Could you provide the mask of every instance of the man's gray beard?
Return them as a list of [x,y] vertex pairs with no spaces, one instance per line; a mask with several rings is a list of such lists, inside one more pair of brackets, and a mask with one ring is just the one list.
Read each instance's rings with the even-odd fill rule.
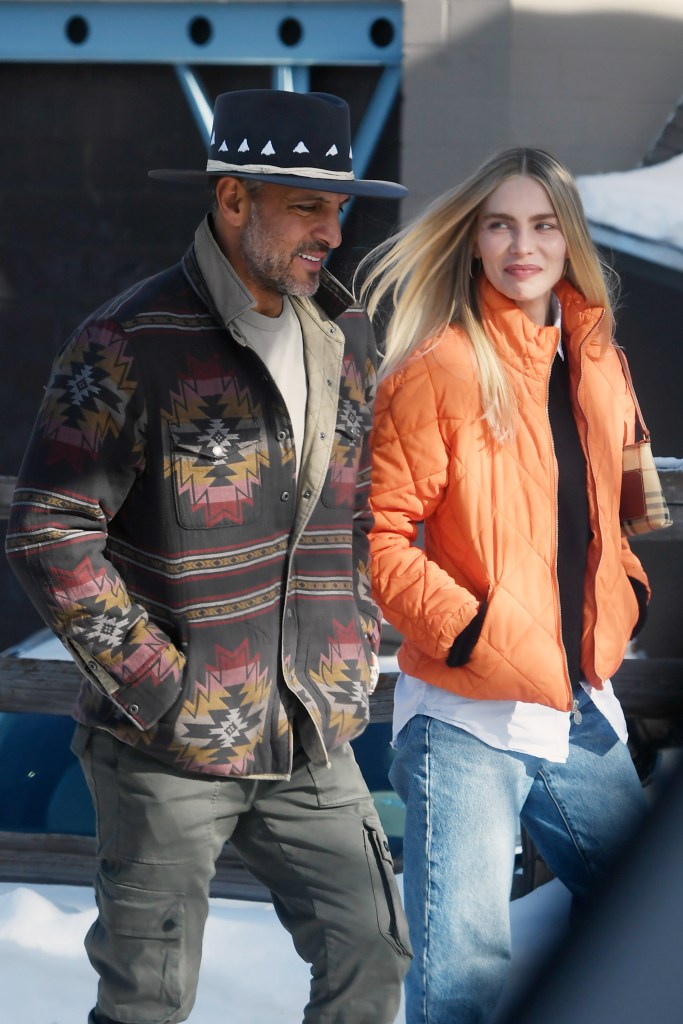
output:
[[241,250],[244,261],[253,280],[261,286],[269,290],[273,290],[282,295],[303,296],[312,296],[317,290],[320,281],[316,279],[308,283],[297,280],[291,271],[291,259],[289,255],[276,255],[272,253],[272,239],[261,217],[257,202],[252,202],[249,218],[241,237]]

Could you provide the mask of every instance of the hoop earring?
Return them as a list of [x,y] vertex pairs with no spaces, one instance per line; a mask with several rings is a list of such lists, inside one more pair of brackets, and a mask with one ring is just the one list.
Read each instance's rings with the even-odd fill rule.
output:
[[469,277],[473,279],[480,275],[479,274],[481,269],[481,259],[477,257],[472,257],[469,269]]

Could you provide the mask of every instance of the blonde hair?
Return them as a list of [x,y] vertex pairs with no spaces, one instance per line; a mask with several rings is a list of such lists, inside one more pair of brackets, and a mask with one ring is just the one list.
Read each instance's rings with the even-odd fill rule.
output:
[[613,329],[613,296],[617,277],[600,259],[590,237],[578,189],[568,169],[547,153],[539,149],[511,148],[491,158],[461,184],[432,203],[422,215],[369,253],[359,266],[357,274],[364,279],[359,292],[372,318],[389,302],[394,306],[387,327],[381,376],[385,376],[409,356],[415,347],[426,338],[438,339],[452,322],[464,328],[472,343],[486,421],[495,439],[503,441],[513,436],[516,404],[505,371],[485,330],[477,301],[477,275],[473,271],[473,254],[480,211],[487,198],[506,180],[521,175],[534,179],[547,190],[567,246],[568,267],[565,276],[590,304],[604,308],[610,335]]

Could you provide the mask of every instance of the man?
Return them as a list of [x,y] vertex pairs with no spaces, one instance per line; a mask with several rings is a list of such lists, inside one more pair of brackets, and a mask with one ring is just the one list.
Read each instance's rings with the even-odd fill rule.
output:
[[[217,856],[227,839],[273,896],[275,906],[300,955],[313,966],[304,1022],[370,1024],[394,1021],[410,952],[385,836],[348,742],[366,726],[380,621],[368,585],[368,440],[376,356],[369,320],[321,264],[340,240],[339,213],[350,195],[401,196],[401,185],[353,179],[347,105],[335,96],[250,90],[217,97],[207,171],[150,171],[154,178],[215,183],[212,207],[181,264],[133,287],[100,309],[69,340],[56,362],[17,484],[8,534],[8,555],[28,594],[84,672],[74,743],[95,802],[98,824],[97,920],[86,938],[87,953],[101,980],[90,1024],[174,1024],[187,1018],[194,1002],[210,883]],[[229,1015],[230,951],[226,950],[226,1020]]]

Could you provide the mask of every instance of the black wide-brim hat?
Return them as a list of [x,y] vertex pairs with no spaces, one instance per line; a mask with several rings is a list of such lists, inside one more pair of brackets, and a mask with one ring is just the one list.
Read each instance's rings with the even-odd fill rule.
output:
[[206,183],[214,177],[228,176],[348,195],[399,199],[408,192],[401,184],[378,180],[356,179],[353,174],[349,107],[340,97],[324,93],[299,93],[264,89],[235,91],[221,94],[216,99],[207,165],[205,170],[158,169],[147,172],[151,178],[180,183]]

